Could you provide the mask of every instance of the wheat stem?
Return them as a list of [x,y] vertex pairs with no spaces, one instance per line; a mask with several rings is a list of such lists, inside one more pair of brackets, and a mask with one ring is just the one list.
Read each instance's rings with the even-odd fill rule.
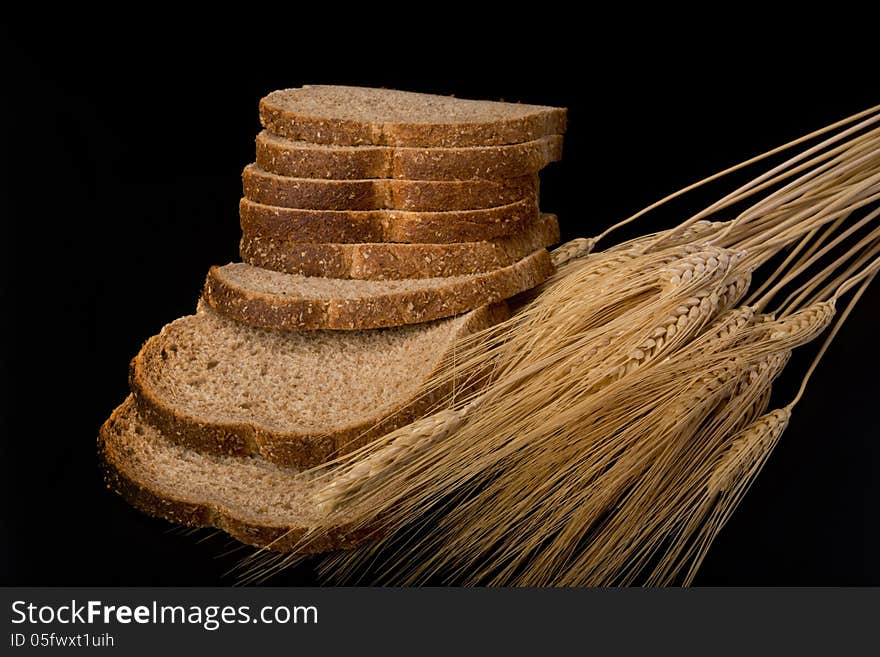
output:
[[620,228],[629,224],[670,201],[698,188],[732,173],[840,128],[855,123],[836,135],[808,149],[738,189],[684,222],[676,229],[684,230],[694,223],[731,204],[742,199],[746,193],[768,179],[827,147],[839,142],[880,121],[880,105],[878,105],[758,155],[687,186],[661,199],[603,231],[595,240],[599,241]]
[[[848,261],[855,258],[854,263],[848,268],[847,272],[863,264],[864,259],[872,257],[877,242],[880,237],[880,228],[873,231],[863,238],[844,253],[799,287],[792,291],[780,306],[780,314],[784,316],[800,305],[822,282],[827,280],[831,275]],[[880,207],[848,230],[843,236],[847,237],[857,230],[880,216]],[[814,264],[832,248],[839,244],[841,240],[836,240],[827,247],[808,260],[802,270]],[[757,304],[759,308],[764,308],[775,295],[775,291],[763,299]],[[857,256],[864,249],[868,249],[865,254]],[[794,273],[789,278],[793,280],[798,272]],[[831,286],[837,287],[832,280]],[[845,271],[844,276],[849,276]]]
[[[823,343],[804,377],[795,397],[789,406],[794,407],[802,398],[808,383],[830,345],[837,335],[854,308],[876,276],[880,267],[880,261],[877,261],[872,267],[865,270],[864,279],[860,286],[835,324],[832,330]],[[837,296],[845,294],[849,287],[842,285],[838,291]],[[858,277],[852,280],[857,281]]]

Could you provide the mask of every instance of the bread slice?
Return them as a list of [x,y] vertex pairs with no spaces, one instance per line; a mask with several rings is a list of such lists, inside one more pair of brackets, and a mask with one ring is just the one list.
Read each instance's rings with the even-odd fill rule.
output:
[[498,180],[470,180],[454,181],[381,179],[337,180],[280,176],[251,164],[244,168],[242,176],[244,196],[252,201],[265,205],[318,210],[366,210],[393,209],[409,211],[448,211],[490,208],[526,200],[537,200],[539,187],[538,174]]
[[393,280],[367,280],[312,277],[283,273],[239,263],[211,267],[202,297],[212,308],[237,321],[257,327],[300,330],[360,330],[426,322],[463,313],[485,304],[503,300],[536,286],[552,274],[553,266],[549,253],[542,248],[508,266],[486,272],[452,277]]
[[560,159],[562,154],[562,136],[554,135],[526,142],[508,145],[454,148],[417,148],[378,146],[338,146],[291,140],[263,131],[256,137],[256,164],[264,170],[280,175],[301,178],[354,179],[458,180],[481,179],[495,180],[534,174],[549,164]]
[[345,244],[306,244],[269,238],[265,239],[259,234],[244,233],[240,246],[241,257],[245,262],[258,267],[291,274],[337,278],[370,279],[395,279],[448,277],[479,273],[508,266],[537,249],[550,246],[559,241],[559,225],[553,214],[542,214],[537,220],[526,222],[521,233],[484,241],[431,244],[369,243]]
[[500,102],[467,100],[444,96],[373,88],[318,85],[309,85],[298,88],[274,91],[260,101],[260,118],[264,127],[276,134],[314,143],[358,145],[365,144],[450,147],[517,143],[565,131],[567,110],[560,108]]
[[129,381],[140,416],[174,442],[201,452],[237,456],[259,456],[274,464],[306,468],[328,461],[425,414],[446,392],[416,398],[421,383],[434,373],[456,340],[507,317],[506,304],[483,307],[461,316],[423,324],[372,331],[285,331],[253,328],[225,317],[202,304],[195,315],[183,317],[165,326],[159,334],[149,339],[131,363]]
[[346,528],[344,514],[336,531],[321,532],[320,538],[312,542],[301,542],[305,533],[323,517],[312,499],[317,482],[299,475],[298,469],[276,465],[258,456],[246,458],[200,453],[169,441],[160,431],[139,416],[130,396],[116,409],[100,429],[99,452],[107,485],[134,506],[147,514],[192,527],[217,527],[244,543],[283,552],[295,547],[301,552],[319,552],[352,547],[365,538],[365,531],[353,532]]
[[244,234],[259,235],[263,238],[305,243],[350,243],[373,242],[441,243],[487,240],[521,231],[524,223],[537,218],[540,212],[534,199],[486,209],[431,212],[413,212],[397,210],[338,211],[297,209],[265,205],[243,198],[240,203],[240,223]]

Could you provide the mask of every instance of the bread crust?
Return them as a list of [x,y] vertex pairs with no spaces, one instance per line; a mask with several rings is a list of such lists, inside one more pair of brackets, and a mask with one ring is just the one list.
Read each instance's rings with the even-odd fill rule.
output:
[[[148,384],[148,368],[161,365],[155,362],[162,348],[162,333],[148,340],[129,364],[129,385],[139,414],[146,422],[160,430],[168,440],[197,451],[228,456],[258,456],[278,465],[303,468],[319,465],[361,447],[368,442],[415,420],[427,413],[449,393],[450,389],[440,388],[431,395],[402,401],[394,407],[379,409],[377,416],[319,433],[273,431],[254,423],[238,422],[215,422],[208,418],[194,416],[163,400]],[[471,311],[460,330],[460,335],[466,335],[504,320],[510,314],[506,303],[500,302]]]
[[312,540],[305,540],[309,530],[307,526],[278,526],[261,524],[239,517],[231,510],[203,499],[189,499],[170,490],[160,490],[155,483],[140,479],[113,448],[115,424],[123,413],[128,412],[132,401],[130,396],[116,409],[100,428],[98,439],[98,451],[100,464],[106,485],[133,506],[148,515],[191,527],[216,527],[243,543],[279,552],[317,553],[354,547],[369,539],[375,530],[343,524],[314,533]]
[[428,243],[469,242],[487,240],[514,233],[522,229],[523,224],[540,216],[538,206],[534,199],[486,209],[433,212],[413,212],[397,210],[369,210],[365,211],[333,210],[307,210],[264,205],[242,197],[240,204],[240,225],[244,233],[269,239],[303,243],[354,243],[377,242]]
[[262,169],[255,164],[250,164],[242,171],[243,195],[250,200],[264,205],[315,210],[375,210],[386,209],[410,211],[448,211],[482,209],[500,206],[524,200],[538,200],[539,181],[537,174],[497,180],[403,180],[378,178],[355,180],[339,180],[282,176]]
[[537,249],[557,244],[560,236],[558,222],[554,215],[542,214],[537,220],[525,223],[521,232],[491,240],[442,244],[362,243],[349,244],[327,243],[318,244],[300,243],[263,237],[260,233],[245,232],[240,243],[240,253],[243,261],[256,266],[281,272],[306,276],[361,279],[408,279],[457,276],[478,273],[509,266]]
[[283,176],[299,178],[320,178],[340,180],[365,179],[443,180],[448,181],[479,179],[496,180],[532,175],[551,163],[561,159],[563,139],[560,135],[552,135],[531,141],[499,146],[484,146],[457,148],[419,148],[376,146],[335,147],[285,139],[264,131],[258,134],[256,140],[256,163],[261,169]]
[[[476,119],[468,122],[436,123],[397,121],[376,121],[332,118],[296,109],[295,99],[291,102],[290,95],[299,89],[274,91],[260,100],[260,120],[264,127],[276,134],[314,143],[355,145],[368,144],[407,146],[438,146],[445,147],[508,144],[523,142],[547,135],[564,133],[566,126],[566,110],[562,108],[508,104],[511,108],[524,109],[528,112],[515,117],[505,117],[489,121]],[[438,97],[428,94],[411,94],[414,101],[428,101]],[[367,90],[380,95],[382,90]],[[474,101],[464,101],[460,104],[464,106]],[[311,89],[307,85],[303,90]]]

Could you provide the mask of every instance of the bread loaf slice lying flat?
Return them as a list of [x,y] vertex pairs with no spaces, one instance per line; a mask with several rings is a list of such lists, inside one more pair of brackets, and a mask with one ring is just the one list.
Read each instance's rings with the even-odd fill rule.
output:
[[260,101],[260,116],[262,124],[273,133],[315,143],[342,144],[369,144],[423,146],[463,146],[517,143],[564,132],[566,123],[566,109],[513,103],[467,100],[444,96],[373,88],[317,85],[310,85],[300,88],[273,91]]
[[362,530],[359,535],[345,529],[345,517],[341,516],[337,531],[329,531],[318,540],[297,544],[309,528],[314,527],[323,516],[313,501],[313,482],[298,476],[298,470],[273,464],[258,456],[245,458],[201,453],[173,443],[156,428],[140,417],[130,396],[102,426],[99,436],[99,452],[108,486],[134,506],[147,514],[192,527],[213,527],[223,530],[243,543],[279,551],[288,551],[295,545],[302,552],[319,552],[352,547],[364,538]]
[[539,211],[534,199],[486,209],[431,212],[414,212],[398,210],[337,211],[296,209],[265,205],[243,198],[240,203],[240,224],[244,233],[274,239],[306,243],[351,243],[370,242],[443,243],[486,240],[514,233],[522,229],[523,223],[538,217]]
[[506,304],[484,307],[461,316],[424,324],[371,331],[286,331],[253,328],[220,315],[202,304],[195,315],[183,317],[165,326],[159,334],[149,339],[131,363],[129,381],[140,416],[176,443],[206,453],[239,456],[259,456],[273,463],[304,468],[328,461],[419,417],[440,399],[436,397],[417,397],[420,385],[434,373],[456,340],[507,317]]
[[525,223],[521,232],[491,240],[442,244],[363,243],[349,244],[306,244],[269,238],[265,239],[259,234],[244,233],[240,246],[241,257],[245,262],[258,267],[291,274],[334,278],[373,279],[396,279],[448,277],[479,273],[508,266],[536,250],[557,243],[559,239],[559,228],[556,216],[543,213],[538,219]]
[[412,180],[436,180],[501,179],[533,174],[553,162],[562,158],[562,136],[556,135],[516,144],[457,148],[415,148],[380,146],[340,146],[316,144],[304,141],[294,141],[263,131],[256,137],[256,163],[261,169],[281,175],[302,178],[351,179],[392,178]]
[[551,257],[545,249],[539,249],[511,265],[486,272],[452,277],[387,280],[336,279],[288,274],[239,263],[211,267],[202,297],[215,310],[237,321],[257,327],[302,330],[360,330],[419,323],[460,314],[486,304],[506,299],[540,284],[554,271]]
[[386,179],[332,180],[316,178],[297,178],[277,175],[252,164],[245,167],[242,176],[244,196],[252,201],[266,205],[305,209],[330,210],[365,210],[394,209],[410,211],[446,211],[490,208],[526,200],[537,201],[539,185],[537,174],[497,180],[406,180]]

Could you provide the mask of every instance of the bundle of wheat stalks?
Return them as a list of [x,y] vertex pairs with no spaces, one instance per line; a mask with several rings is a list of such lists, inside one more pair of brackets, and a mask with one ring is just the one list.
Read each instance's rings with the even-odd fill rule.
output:
[[[434,414],[396,431],[331,464],[302,475],[325,478],[317,499],[327,512],[327,526],[315,527],[306,541],[344,520],[351,527],[372,531],[374,540],[360,549],[328,556],[321,566],[328,575],[343,579],[370,566],[378,584],[448,583],[502,585],[690,584],[707,550],[780,439],[799,397],[768,411],[772,384],[788,363],[793,350],[816,339],[837,319],[833,335],[880,266],[880,108],[874,108],[760,156],[669,197],[798,145],[806,148],[672,229],[597,251],[594,246],[618,226],[595,238],[576,240],[556,250],[557,274],[527,298],[509,320],[464,340],[424,393],[454,388]],[[245,562],[244,577],[263,578],[298,558],[263,552]],[[850,292],[849,307],[837,315],[839,300]],[[801,392],[824,350],[824,346],[804,378]]]

